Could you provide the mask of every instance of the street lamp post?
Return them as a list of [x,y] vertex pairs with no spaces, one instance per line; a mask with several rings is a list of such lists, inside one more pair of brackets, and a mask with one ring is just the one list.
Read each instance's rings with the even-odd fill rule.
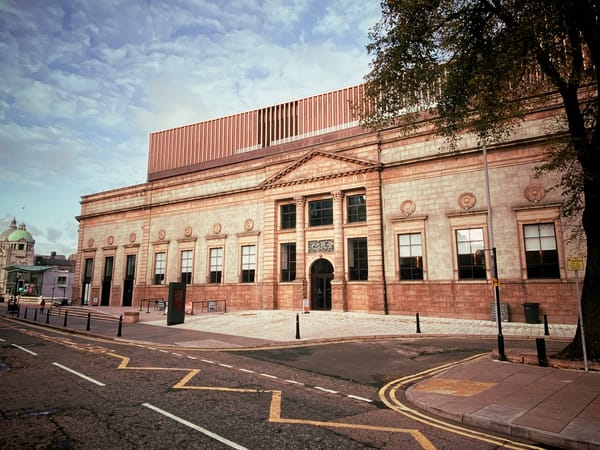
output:
[[487,151],[485,139],[483,139],[482,144],[484,171],[487,206],[487,221],[489,240],[489,246],[491,250],[492,274],[492,283],[495,303],[496,315],[496,320],[498,332],[498,356],[499,360],[503,361],[507,360],[505,352],[503,332],[502,332],[500,299],[496,248],[494,242],[492,217],[491,200],[489,179],[487,157]]

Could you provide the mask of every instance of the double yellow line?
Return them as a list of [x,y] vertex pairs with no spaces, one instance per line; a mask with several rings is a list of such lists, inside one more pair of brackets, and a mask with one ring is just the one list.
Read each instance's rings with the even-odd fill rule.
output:
[[380,400],[389,408],[411,419],[423,424],[443,430],[447,432],[478,440],[494,445],[509,449],[519,450],[528,449],[541,449],[541,447],[525,444],[498,437],[490,434],[476,431],[454,424],[429,416],[406,405],[399,400],[397,394],[398,390],[404,389],[409,384],[445,371],[452,367],[477,359],[490,355],[489,354],[480,354],[455,362],[447,364],[418,373],[395,380],[382,387],[379,391]]

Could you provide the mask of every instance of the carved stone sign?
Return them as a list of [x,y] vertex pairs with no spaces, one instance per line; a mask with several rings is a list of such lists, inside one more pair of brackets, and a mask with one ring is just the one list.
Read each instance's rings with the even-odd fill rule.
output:
[[308,253],[332,253],[334,250],[334,241],[331,239],[327,239],[329,240],[308,241]]

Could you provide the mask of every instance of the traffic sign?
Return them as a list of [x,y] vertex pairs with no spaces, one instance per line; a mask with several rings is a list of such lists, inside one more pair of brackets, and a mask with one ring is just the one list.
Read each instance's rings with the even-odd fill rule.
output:
[[568,270],[573,271],[580,271],[584,270],[584,266],[583,257],[567,257],[567,266]]

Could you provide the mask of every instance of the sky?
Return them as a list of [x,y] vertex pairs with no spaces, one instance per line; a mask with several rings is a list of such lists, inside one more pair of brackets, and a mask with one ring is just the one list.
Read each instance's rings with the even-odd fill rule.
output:
[[359,84],[369,71],[368,32],[381,19],[380,0],[120,0],[0,0],[0,232],[7,229],[13,217],[35,237],[35,254],[49,255],[52,251],[69,256],[77,251],[77,230],[81,196],[146,182],[149,133],[229,115]]

